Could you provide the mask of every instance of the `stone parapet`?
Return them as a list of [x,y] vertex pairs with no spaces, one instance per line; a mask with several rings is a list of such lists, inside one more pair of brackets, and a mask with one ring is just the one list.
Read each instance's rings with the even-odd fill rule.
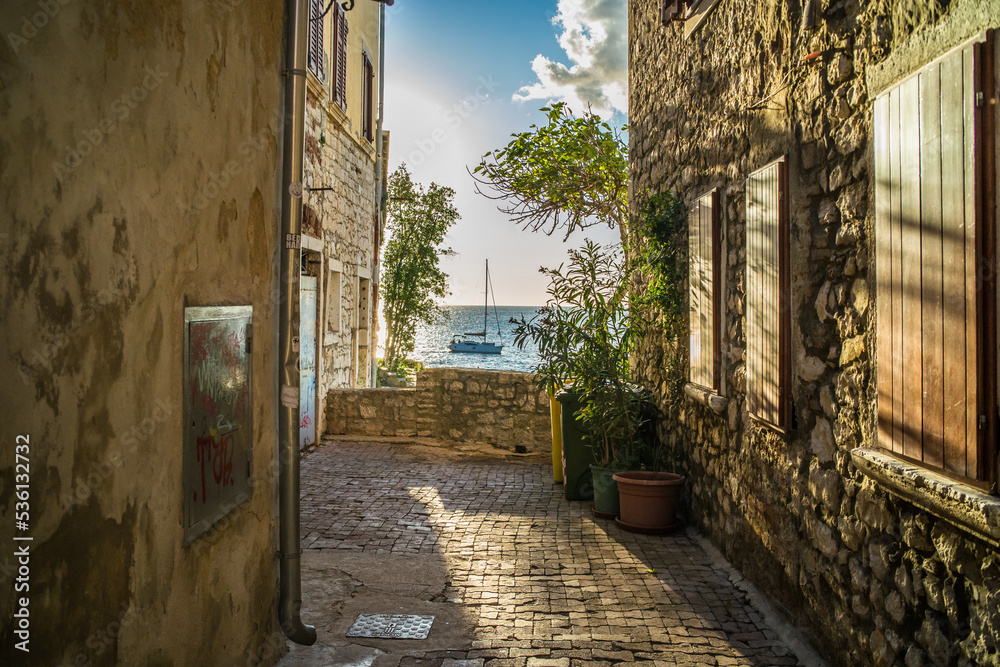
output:
[[340,389],[329,391],[326,405],[327,433],[333,435],[424,437],[447,441],[485,443],[508,451],[523,446],[527,452],[547,452],[551,446],[551,429],[548,397],[539,388],[534,375],[519,372],[455,368],[432,368],[419,372],[415,388]]

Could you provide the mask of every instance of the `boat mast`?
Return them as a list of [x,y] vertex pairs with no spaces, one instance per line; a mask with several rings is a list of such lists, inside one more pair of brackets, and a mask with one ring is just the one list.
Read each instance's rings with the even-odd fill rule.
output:
[[486,282],[484,292],[484,319],[483,336],[484,344],[487,340],[488,309],[489,282],[488,263],[488,257],[486,260]]

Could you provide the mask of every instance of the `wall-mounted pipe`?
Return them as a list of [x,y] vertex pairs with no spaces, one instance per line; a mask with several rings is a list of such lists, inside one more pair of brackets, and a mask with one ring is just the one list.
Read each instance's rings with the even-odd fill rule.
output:
[[[374,337],[377,333],[378,311],[378,298],[380,282],[380,260],[379,255],[384,227],[387,184],[383,182],[384,160],[383,120],[384,108],[385,40],[385,4],[379,4],[379,75],[376,135],[377,146],[375,207],[376,213],[376,227],[374,231],[372,285],[371,302],[373,307],[371,315],[373,321],[371,328],[373,338],[369,342],[371,351],[375,349],[376,342]],[[375,386],[377,375],[377,359],[371,353],[369,363],[369,385]]]
[[278,608],[279,622],[286,637],[299,644],[312,645],[316,640],[316,629],[301,621],[301,565],[299,457],[299,284],[301,245],[303,154],[308,10],[306,0],[286,0],[286,55],[284,77],[281,204],[281,225],[279,241],[280,267],[279,347],[280,365],[278,369],[280,392],[278,411],[279,481],[279,541],[280,591]]

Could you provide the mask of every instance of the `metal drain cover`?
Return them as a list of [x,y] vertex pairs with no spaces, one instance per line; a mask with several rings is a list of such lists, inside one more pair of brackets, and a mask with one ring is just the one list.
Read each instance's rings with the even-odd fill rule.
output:
[[435,616],[376,614],[360,614],[346,634],[347,637],[358,637],[396,639],[427,639]]

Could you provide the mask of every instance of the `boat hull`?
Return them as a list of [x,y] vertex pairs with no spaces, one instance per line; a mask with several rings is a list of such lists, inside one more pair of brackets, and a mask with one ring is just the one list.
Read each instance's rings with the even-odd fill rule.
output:
[[503,346],[491,343],[483,343],[472,341],[462,341],[449,344],[449,350],[452,352],[490,354],[501,354]]

